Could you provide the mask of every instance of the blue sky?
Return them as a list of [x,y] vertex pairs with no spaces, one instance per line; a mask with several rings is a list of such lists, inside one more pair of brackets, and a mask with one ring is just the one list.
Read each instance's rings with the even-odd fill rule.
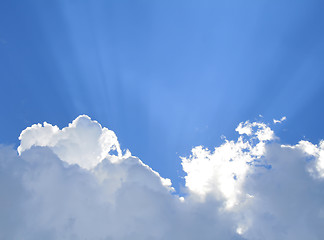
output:
[[145,239],[230,240],[289,240],[322,239],[324,235],[324,107],[324,4],[322,0],[279,1],[199,0],[58,0],[52,1],[30,0],[0,1],[0,239],[50,240],[81,239],[141,240]]
[[316,144],[323,137],[324,67],[324,28],[323,1],[146,1],[35,1],[0,1],[0,143],[19,145],[18,137],[21,131],[32,124],[46,121],[62,128],[81,114],[86,114],[115,132],[123,149],[129,148],[132,153],[165,177],[171,178],[177,189],[183,175],[179,156],[188,156],[193,146],[201,145],[211,148],[222,142],[222,134],[231,139],[237,136],[234,129],[242,121],[260,119],[259,114],[263,116],[262,121],[271,123],[273,118],[287,117],[287,121],[278,127],[277,134],[284,143],[294,144],[304,138]]

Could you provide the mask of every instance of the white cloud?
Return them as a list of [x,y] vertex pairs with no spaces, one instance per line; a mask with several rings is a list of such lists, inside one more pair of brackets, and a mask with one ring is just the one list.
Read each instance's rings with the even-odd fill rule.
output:
[[309,157],[313,157],[315,159],[309,164],[308,168],[308,171],[314,176],[320,178],[324,178],[324,140],[321,140],[319,144],[317,145],[307,141],[301,140],[298,144],[294,146],[286,145],[282,145],[283,148],[299,149]]
[[123,155],[115,134],[86,116],[80,116],[67,127],[61,130],[57,127],[46,123],[35,125],[23,131],[20,137],[19,156],[11,147],[0,146],[0,239],[151,239],[266,239],[320,239],[324,234],[324,140],[317,145],[303,140],[296,145],[280,145],[273,131],[264,123],[241,123],[236,130],[240,135],[236,141],[225,140],[223,144],[211,151],[201,146],[195,147],[190,156],[182,158],[182,166],[186,173],[185,180],[187,195],[180,197],[174,192],[170,180],[163,178],[156,172],[128,152]]
[[62,160],[70,164],[77,164],[81,167],[88,169],[93,168],[105,158],[108,157],[112,160],[117,160],[114,154],[109,154],[110,151],[116,150],[119,158],[122,155],[117,137],[114,132],[106,128],[102,128],[98,122],[91,120],[87,115],[82,115],[77,118],[67,127],[61,130],[56,126],[54,126],[45,122],[43,125],[39,124],[35,124],[23,130],[18,139],[22,142],[18,148],[19,154],[33,146],[45,146],[50,148]]
[[274,124],[281,123],[287,119],[286,116],[283,116],[280,120],[274,119],[273,118],[273,122]]

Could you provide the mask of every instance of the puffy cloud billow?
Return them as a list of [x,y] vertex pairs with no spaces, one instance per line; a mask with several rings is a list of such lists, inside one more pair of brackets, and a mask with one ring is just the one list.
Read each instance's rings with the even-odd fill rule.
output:
[[25,129],[19,137],[21,143],[17,151],[8,146],[0,146],[0,239],[95,239],[132,239],[136,240],[155,239],[224,239],[294,239],[322,239],[324,235],[324,140],[318,144],[302,141],[295,145],[282,145],[269,126],[263,123],[249,122],[240,123],[236,130],[240,137],[235,141],[225,140],[222,145],[211,150],[199,146],[194,148],[188,157],[182,157],[182,165],[185,172],[185,196],[181,197],[175,192],[169,179],[164,178],[128,151],[122,151],[114,132],[91,120],[88,116],[81,115],[67,127],[62,129],[47,123],[34,125]]

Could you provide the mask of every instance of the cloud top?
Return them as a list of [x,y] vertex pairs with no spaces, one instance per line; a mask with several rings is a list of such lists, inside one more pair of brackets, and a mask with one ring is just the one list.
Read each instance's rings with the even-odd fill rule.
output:
[[118,158],[114,157],[115,155],[109,153],[115,150],[117,151],[117,157],[121,157],[122,154],[118,140],[114,132],[104,127],[104,128],[96,121],[92,121],[90,117],[82,114],[66,127],[61,130],[57,127],[45,122],[43,124],[35,124],[23,130],[19,137],[21,142],[18,148],[19,155],[33,146],[49,147],[60,159],[70,164],[78,164],[81,168],[90,169],[98,165],[104,158],[108,157],[112,160],[117,160]]

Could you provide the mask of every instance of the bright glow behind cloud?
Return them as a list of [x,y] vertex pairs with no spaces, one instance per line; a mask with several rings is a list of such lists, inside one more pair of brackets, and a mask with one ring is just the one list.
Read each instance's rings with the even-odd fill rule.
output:
[[[214,194],[217,198],[224,198],[226,202],[226,207],[230,208],[237,204],[238,204],[238,199],[242,194],[242,185],[244,184],[246,176],[248,175],[256,161],[261,159],[265,152],[265,143],[270,140],[274,139],[274,133],[269,127],[262,123],[252,123],[247,122],[243,123],[240,123],[236,130],[241,135],[238,140],[236,142],[226,140],[224,144],[217,148],[212,152],[200,146],[193,149],[190,158],[182,158],[182,165],[184,170],[187,174],[186,178],[186,185],[192,193],[204,197],[210,193]],[[246,140],[242,135],[245,134],[249,137]]]
[[[322,140],[318,145],[303,141],[294,146],[277,144],[278,140],[269,126],[263,123],[241,123],[236,130],[240,135],[237,141],[226,140],[223,144],[212,151],[200,146],[193,148],[191,156],[182,158],[182,165],[186,175],[185,189],[188,193],[184,198],[174,194],[170,180],[161,178],[160,175],[128,152],[123,155],[115,134],[83,114],[75,120],[68,127],[61,129],[46,123],[34,125],[24,130],[20,136],[19,157],[11,147],[1,147],[0,152],[0,189],[2,194],[0,200],[0,239],[172,239],[321,239],[324,233],[324,182],[324,144]],[[118,154],[111,154],[115,149]]]

